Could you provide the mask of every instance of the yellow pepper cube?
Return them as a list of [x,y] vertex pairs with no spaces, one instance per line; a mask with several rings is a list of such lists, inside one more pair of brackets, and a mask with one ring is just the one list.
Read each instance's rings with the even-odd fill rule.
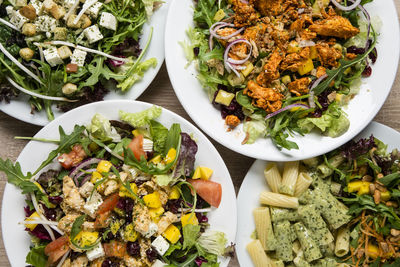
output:
[[160,199],[160,195],[159,192],[156,191],[152,193],[144,196],[143,199],[144,203],[150,208],[158,208],[162,206],[161,203]]
[[363,183],[361,182],[363,181],[353,181],[355,182],[350,182],[348,185],[348,192],[350,193],[354,192],[359,191],[359,190],[361,187]]
[[156,164],[160,163],[162,159],[161,156],[162,155],[158,155],[156,156],[150,160],[151,163]]
[[310,47],[310,58],[312,59],[316,59],[318,58],[318,54],[317,50],[315,46],[311,46],[313,47]]
[[369,186],[371,183],[369,182],[363,181],[361,186],[360,189],[359,189],[357,194],[360,195],[369,194],[370,192]]
[[300,75],[304,75],[312,71],[314,68],[313,62],[311,58],[307,59],[305,62],[304,61],[300,67],[299,66],[298,72]]
[[171,163],[175,160],[176,156],[176,149],[173,148],[169,149],[169,150],[165,158],[165,160],[166,164],[170,164]]
[[97,240],[99,236],[99,234],[98,232],[82,231],[78,233],[79,234],[75,237],[74,241],[79,243],[82,247],[93,245]]
[[123,232],[123,238],[127,241],[131,242],[135,242],[139,236],[139,235],[134,229],[134,225],[131,223],[126,226]]
[[200,179],[201,177],[201,172],[200,167],[197,167],[194,172],[192,178],[193,179]]
[[160,208],[150,208],[149,210],[149,214],[152,220],[154,221],[158,220],[160,216],[164,213],[164,208],[162,207],[158,207]]
[[180,240],[181,234],[179,230],[175,225],[171,224],[162,234],[162,236],[166,238],[170,243],[174,244]]
[[[31,221],[37,219],[35,218],[40,218],[39,214],[36,211],[30,215],[25,221]],[[24,226],[32,231],[36,228],[37,224],[27,224]]]
[[246,77],[253,71],[254,67],[254,66],[250,61],[246,66],[246,67],[243,71],[242,69],[242,74]]
[[288,46],[287,51],[287,53],[296,53],[300,51],[300,49],[299,45],[297,41],[291,41]]
[[[123,185],[121,185],[119,191],[119,196],[122,197],[128,197],[134,199],[135,199],[135,195],[134,197]],[[137,194],[138,188],[136,184],[134,183],[130,183],[130,187],[133,192],[133,193]]]
[[226,15],[224,11],[222,10],[224,9],[219,9],[215,14],[213,19],[215,20],[213,21],[221,21],[225,16]]
[[184,227],[184,226],[189,224],[194,225],[198,225],[199,223],[195,213],[190,213],[183,215],[181,218],[182,227]]
[[105,173],[109,172],[112,166],[112,163],[108,161],[105,160],[101,160],[97,166],[97,172],[101,173]]
[[367,251],[369,256],[375,259],[379,256],[379,248],[376,246],[372,244],[368,244]]
[[170,193],[169,194],[168,198],[171,199],[179,199],[180,195],[180,194],[179,190],[177,186],[173,186]]
[[381,192],[381,200],[386,201],[388,201],[391,197],[391,195],[389,191],[384,191],[386,192]]

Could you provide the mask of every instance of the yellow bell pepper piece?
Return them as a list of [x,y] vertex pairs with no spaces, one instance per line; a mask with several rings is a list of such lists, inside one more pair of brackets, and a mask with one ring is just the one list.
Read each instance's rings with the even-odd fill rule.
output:
[[242,69],[242,74],[246,77],[253,71],[254,67],[254,66],[250,61],[246,66],[246,67],[243,71]]
[[299,45],[297,41],[291,41],[288,46],[287,51],[287,53],[296,53],[300,51],[300,49]]
[[350,182],[348,185],[348,192],[350,193],[358,191],[361,187],[362,185],[362,181],[353,181],[355,182]]
[[379,248],[376,246],[372,244],[368,244],[367,250],[368,256],[373,257],[371,258],[376,259],[379,255]]
[[177,186],[173,186],[170,193],[169,194],[168,199],[179,199],[180,195],[180,193]]
[[304,75],[312,71],[314,68],[313,62],[311,58],[308,59],[299,67],[298,72],[300,75]]
[[149,214],[152,220],[156,222],[158,222],[160,218],[160,217],[164,212],[165,211],[164,208],[160,207],[158,208],[150,208],[149,210]]
[[93,245],[97,240],[99,236],[99,234],[98,232],[82,231],[78,233],[78,234],[74,239],[74,241],[78,243],[83,247]]
[[224,11],[222,10],[224,9],[219,9],[215,14],[213,19],[215,20],[213,21],[221,21],[225,16],[226,15]]
[[156,191],[152,193],[144,196],[143,199],[144,203],[150,208],[158,208],[162,206],[161,203],[160,199],[160,195],[159,192]]
[[391,197],[391,195],[389,191],[384,191],[386,192],[381,192],[381,197],[380,195],[381,200],[386,201],[388,201]]
[[192,179],[198,179],[200,178],[204,180],[208,180],[212,175],[213,174],[213,170],[207,167],[204,167],[200,166],[196,168],[194,173],[192,177]]
[[160,163],[162,159],[161,156],[162,155],[158,155],[154,157],[149,161],[152,162],[153,164],[157,164]]
[[166,238],[170,243],[174,244],[180,240],[181,234],[179,230],[175,225],[171,224],[162,234],[162,236]]
[[[37,219],[35,218],[40,218],[39,214],[36,211],[30,215],[25,221],[31,221]],[[32,231],[36,228],[37,224],[25,224],[26,225],[24,226]]]
[[[119,196],[122,197],[128,197],[134,199],[136,198],[122,185],[121,184],[119,191]],[[136,184],[134,183],[130,183],[130,187],[133,192],[133,193],[137,194],[138,188]]]
[[175,160],[176,156],[176,149],[172,148],[170,149],[169,150],[165,158],[166,165],[167,164],[169,164]]
[[127,241],[131,242],[135,242],[139,236],[139,235],[134,229],[134,225],[131,223],[126,226],[123,232],[123,238]]
[[362,185],[358,191],[358,193],[356,194],[360,195],[369,194],[370,192],[369,185],[372,183],[364,181],[363,180]]
[[101,173],[105,173],[109,172],[112,166],[112,163],[108,161],[105,160],[101,160],[97,166],[97,172]]
[[184,226],[189,224],[194,225],[198,225],[199,223],[195,213],[190,213],[183,215],[181,218],[182,227],[184,227]]
[[313,47],[310,47],[310,57],[311,59],[315,59],[318,58],[318,54],[317,50],[315,46],[311,46]]
[[192,178],[193,179],[200,179],[201,177],[201,172],[200,167],[197,167],[194,172]]

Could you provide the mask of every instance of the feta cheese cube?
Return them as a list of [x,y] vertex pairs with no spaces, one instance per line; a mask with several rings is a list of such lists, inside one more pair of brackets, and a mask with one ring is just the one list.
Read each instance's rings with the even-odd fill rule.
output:
[[8,16],[11,17],[15,11],[14,10],[13,6],[10,5],[6,7],[6,11]]
[[99,242],[97,246],[90,250],[86,252],[86,255],[89,261],[93,261],[98,258],[105,256],[105,253],[101,243]]
[[147,233],[142,233],[145,238],[149,238],[155,234],[158,230],[158,228],[157,224],[156,224],[152,222],[149,225],[149,227]]
[[85,213],[86,213],[94,219],[96,211],[98,208],[103,202],[101,195],[96,191],[94,191],[92,195],[88,198],[84,206]]
[[59,64],[63,64],[63,61],[59,55],[56,47],[51,47],[43,51],[44,56],[47,62],[53,67]]
[[168,249],[169,247],[169,243],[160,235],[151,243],[155,250],[162,256],[163,256]]
[[53,32],[57,26],[58,23],[56,19],[47,15],[42,15],[44,16],[39,16],[36,20],[34,24],[36,25],[36,30],[40,32]]
[[153,150],[153,141],[149,139],[145,138],[143,140],[143,148],[144,152],[152,152]]
[[25,23],[29,21],[29,19],[22,15],[19,10],[15,12],[13,12],[13,14],[11,16],[10,22],[14,25],[19,29],[22,28],[22,27]]
[[106,12],[102,12],[100,19],[99,25],[103,27],[111,30],[116,31],[117,27],[117,20],[113,14]]
[[101,2],[97,2],[95,3],[88,8],[85,13],[92,17],[93,18],[97,18],[98,15],[100,10],[101,9],[103,4]]
[[88,53],[79,49],[75,49],[71,57],[71,63],[75,64],[81,67],[84,65],[85,59],[87,54]]
[[163,267],[168,265],[166,264],[161,261],[157,259],[153,264],[152,267]]
[[36,11],[36,13],[39,17],[42,13],[43,9],[43,3],[41,1],[37,0],[31,0],[30,3],[35,9]]
[[64,0],[63,2],[63,6],[67,9],[69,9],[75,4],[76,0]]
[[97,25],[93,25],[85,29],[83,32],[85,36],[88,40],[90,44],[94,43],[104,38],[100,31]]

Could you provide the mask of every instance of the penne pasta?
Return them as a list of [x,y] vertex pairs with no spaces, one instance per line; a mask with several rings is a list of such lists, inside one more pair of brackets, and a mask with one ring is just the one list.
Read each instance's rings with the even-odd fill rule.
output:
[[282,220],[297,221],[299,218],[297,211],[298,210],[291,209],[275,208],[271,208],[271,218],[272,222],[277,222]]
[[297,208],[299,205],[298,200],[296,197],[292,197],[281,194],[265,191],[260,194],[260,203],[265,205],[269,205],[274,207],[291,208]]
[[292,246],[291,227],[290,222],[286,220],[287,221],[281,221],[274,224],[274,231],[276,238],[276,257],[284,261],[292,261],[293,259]]
[[298,197],[299,196],[307,190],[313,181],[312,177],[308,174],[304,172],[301,172],[298,177],[296,183],[294,196]]
[[249,254],[252,260],[255,267],[272,267],[271,260],[265,252],[261,243],[260,240],[255,240],[251,242],[246,246],[247,251]]
[[[337,168],[345,159],[341,154],[337,154],[329,159],[328,160],[329,165],[334,168]],[[322,178],[328,177],[328,176],[332,175],[334,170],[324,163],[320,164],[317,168],[319,170],[322,175]]]
[[253,215],[255,223],[256,228],[257,236],[260,241],[262,245],[264,250],[274,250],[275,248],[275,239],[272,226],[271,220],[270,211],[268,207],[260,207],[253,210]]
[[279,192],[285,194],[292,196],[294,195],[296,183],[297,181],[299,169],[299,161],[295,161],[291,162],[287,162],[284,164],[284,168],[282,182],[279,188]]
[[310,238],[311,234],[309,229],[308,229],[300,222],[294,224],[294,228],[296,232],[296,234],[303,250],[306,261],[309,262],[313,261],[322,257],[321,251],[320,250],[318,246],[313,239],[314,238]]
[[275,162],[271,162],[273,163],[268,163],[264,171],[264,176],[268,185],[272,192],[273,192],[277,193],[282,181],[282,179],[276,164]]
[[343,257],[345,255],[349,252],[350,238],[350,232],[348,228],[346,227],[344,227],[339,229],[336,238],[335,251],[335,255],[339,257]]

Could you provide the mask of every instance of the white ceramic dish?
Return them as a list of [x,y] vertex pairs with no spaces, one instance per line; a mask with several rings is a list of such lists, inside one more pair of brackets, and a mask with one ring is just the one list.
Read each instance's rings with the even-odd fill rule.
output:
[[[238,210],[238,227],[236,249],[238,260],[241,266],[249,267],[253,266],[251,259],[246,250],[246,245],[252,241],[251,236],[255,229],[254,221],[252,213],[253,209],[260,206],[259,201],[259,196],[261,192],[269,189],[264,177],[263,172],[267,162],[260,160],[256,160],[248,172],[244,179],[239,192],[237,200]],[[369,137],[372,134],[383,142],[388,145],[388,151],[400,147],[400,133],[382,124],[375,122],[373,122],[357,136],[353,139],[356,140]]]
[[399,25],[395,6],[393,1],[388,1],[384,3],[380,1],[375,1],[364,6],[372,16],[378,15],[383,23],[378,41],[377,49],[379,55],[377,61],[373,66],[373,72],[371,78],[363,79],[364,83],[358,95],[353,99],[345,110],[351,122],[349,130],[341,136],[336,138],[325,137],[317,133],[313,133],[303,136],[296,136],[290,139],[299,144],[299,150],[278,150],[269,138],[260,139],[251,145],[240,145],[245,136],[241,125],[234,131],[227,133],[220,111],[216,109],[210,104],[207,94],[196,78],[197,74],[194,64],[185,69],[187,62],[181,46],[178,41],[188,40],[185,31],[193,25],[193,2],[189,0],[185,1],[174,0],[171,5],[167,20],[165,36],[166,62],[169,76],[178,99],[194,122],[211,137],[223,145],[237,152],[247,156],[259,159],[278,161],[284,161],[297,160],[319,155],[336,148],[352,138],[368,125],[380,109],[389,93],[394,80],[398,64],[400,43],[399,38]]
[[[220,207],[209,213],[209,219],[212,229],[219,230],[226,233],[229,243],[235,241],[236,229],[236,198],[234,189],[230,175],[222,159],[217,151],[203,133],[190,123],[178,115],[170,111],[164,109],[159,121],[168,127],[173,123],[180,123],[182,131],[193,134],[197,141],[198,147],[197,159],[196,164],[200,164],[211,168],[215,171],[211,180],[221,183],[223,192]],[[28,233],[24,232],[24,227],[17,223],[24,220],[24,212],[23,208],[25,205],[24,197],[19,189],[7,183],[3,197],[1,218],[3,239],[8,258],[12,266],[25,266],[25,257],[29,251],[30,240]],[[118,119],[118,111],[122,109],[128,112],[137,112],[145,109],[151,107],[151,104],[136,101],[122,100],[115,100],[95,103],[83,106],[62,115],[50,123],[40,131],[34,137],[51,138],[59,139],[58,128],[60,124],[67,133],[71,131],[75,124],[87,125],[95,113],[100,113],[110,119]],[[53,144],[30,141],[21,153],[17,160],[21,164],[23,172],[25,172],[36,169],[40,164],[56,146]],[[228,265],[229,259],[223,259],[221,266],[224,267]]]
[[[104,100],[128,99],[133,100],[137,99],[147,88],[156,76],[164,61],[164,38],[165,22],[171,0],[165,0],[163,4],[157,11],[155,11],[149,22],[145,23],[143,29],[143,34],[140,41],[140,46],[144,47],[149,37],[152,26],[153,28],[153,36],[147,52],[142,60],[144,61],[153,57],[157,59],[157,66],[154,68],[149,68],[145,73],[142,79],[133,85],[131,89],[125,93],[117,91],[111,91],[105,96]],[[9,115],[25,122],[41,126],[43,126],[49,123],[45,112],[43,111],[31,114],[31,108],[28,102],[28,98],[26,95],[22,94],[16,99],[12,100],[10,105],[0,101],[0,110]],[[58,110],[55,102],[53,108],[55,119],[64,113]]]

